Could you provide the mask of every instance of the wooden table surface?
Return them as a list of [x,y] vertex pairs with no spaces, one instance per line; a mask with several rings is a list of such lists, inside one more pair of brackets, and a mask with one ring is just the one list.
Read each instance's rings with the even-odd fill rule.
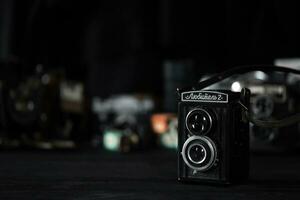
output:
[[281,199],[300,199],[300,154],[285,154],[251,155],[250,178],[248,182],[240,185],[226,186],[202,185],[189,185],[176,182],[177,169],[176,168],[176,153],[170,151],[158,150],[126,154],[108,153],[96,151],[9,151],[0,151],[0,199],[105,199],[200,199],[240,199],[244,200],[251,199],[270,199],[274,200]]

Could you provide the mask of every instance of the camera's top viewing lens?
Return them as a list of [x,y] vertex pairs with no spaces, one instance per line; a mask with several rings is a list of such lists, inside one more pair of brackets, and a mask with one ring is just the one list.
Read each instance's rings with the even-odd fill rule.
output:
[[189,113],[188,114],[186,118],[186,125],[189,131],[193,134],[204,134],[208,132],[211,128],[212,124],[212,119],[208,112],[202,109],[196,109],[194,110],[193,110]]

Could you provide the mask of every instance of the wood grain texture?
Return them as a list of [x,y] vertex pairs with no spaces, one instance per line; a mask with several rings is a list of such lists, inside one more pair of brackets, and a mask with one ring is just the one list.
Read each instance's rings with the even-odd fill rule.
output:
[[251,160],[251,167],[250,178],[248,182],[241,185],[226,186],[182,184],[176,181],[176,152],[160,151],[156,150],[143,153],[136,153],[124,155],[99,152],[92,152],[70,151],[66,152],[48,151],[6,151],[0,152],[0,199],[120,199],[244,199],[270,199],[274,200],[279,199],[300,199],[300,158],[298,154],[290,155],[252,155]]

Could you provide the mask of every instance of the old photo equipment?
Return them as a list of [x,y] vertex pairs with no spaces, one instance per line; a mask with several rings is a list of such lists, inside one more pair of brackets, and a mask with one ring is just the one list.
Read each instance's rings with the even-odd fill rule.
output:
[[[87,133],[88,115],[88,109],[86,103],[86,98],[83,91],[83,84],[78,90],[78,83],[73,81],[69,83],[66,79],[63,70],[59,69],[47,70],[41,65],[37,65],[33,72],[23,75],[17,79],[10,80],[11,74],[7,74],[7,78],[2,76],[0,79],[0,115],[1,119],[0,128],[0,148],[16,148],[61,149],[69,149],[78,147],[85,144],[90,139]],[[19,72],[17,66],[12,65],[13,73]]]
[[273,120],[275,121],[256,119],[250,112],[249,106],[250,102],[250,90],[245,88],[238,92],[233,92],[229,90],[203,90],[207,87],[224,79],[236,74],[242,74],[251,71],[262,71],[266,72],[275,71],[300,74],[300,71],[295,70],[283,67],[267,66],[248,66],[235,68],[216,75],[191,87],[178,89],[178,180],[186,182],[200,182],[225,184],[232,183],[241,182],[247,179],[249,168],[249,120],[257,126],[266,128],[269,127],[282,127],[300,121],[300,115],[298,114],[287,117],[281,120]]
[[245,88],[242,93],[237,93],[229,91],[207,91],[203,90],[189,91],[182,92],[179,104],[179,170],[179,180],[190,180],[226,183],[234,180],[247,178],[248,169],[248,145],[249,141],[248,122],[244,116],[244,111],[240,104],[241,103],[248,108],[250,91]]
[[[275,119],[279,116],[284,117],[296,114],[300,111],[300,107],[298,103],[300,95],[300,76],[278,72],[265,73],[261,71],[254,71],[238,76],[233,76],[208,87],[207,90],[219,89],[230,89],[235,92],[240,92],[243,87],[247,88],[251,91],[250,102],[250,111],[255,118],[263,120],[270,119]],[[274,127],[267,128],[258,126],[250,122],[249,135],[250,133],[250,151],[258,153],[280,153],[298,150],[300,147],[300,123],[296,123],[286,126],[278,128]],[[205,80],[204,76],[201,80]]]
[[141,95],[117,95],[104,99],[96,97],[93,100],[92,110],[97,120],[94,124],[96,128],[94,139],[94,147],[103,146],[105,150],[127,153],[140,150],[144,150],[152,146],[153,140],[153,134],[151,134],[150,121],[151,113],[154,107],[154,101],[151,96],[139,94]]

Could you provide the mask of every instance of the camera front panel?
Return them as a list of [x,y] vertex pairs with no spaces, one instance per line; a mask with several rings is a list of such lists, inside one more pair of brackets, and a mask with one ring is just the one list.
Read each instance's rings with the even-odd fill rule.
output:
[[206,182],[226,184],[235,182],[241,182],[247,179],[249,166],[249,123],[245,116],[245,108],[249,110],[250,92],[248,89],[244,88],[240,93],[223,90],[205,91],[207,90],[193,91],[187,91],[180,93],[180,99],[178,105],[178,177],[179,181],[189,181]]
[[178,176],[180,180],[202,181],[213,182],[224,182],[228,179],[229,173],[228,168],[230,160],[229,152],[230,138],[230,134],[235,130],[231,130],[230,119],[232,118],[228,104],[196,103],[179,102],[179,124],[178,128],[179,130],[178,151],[179,165]]

